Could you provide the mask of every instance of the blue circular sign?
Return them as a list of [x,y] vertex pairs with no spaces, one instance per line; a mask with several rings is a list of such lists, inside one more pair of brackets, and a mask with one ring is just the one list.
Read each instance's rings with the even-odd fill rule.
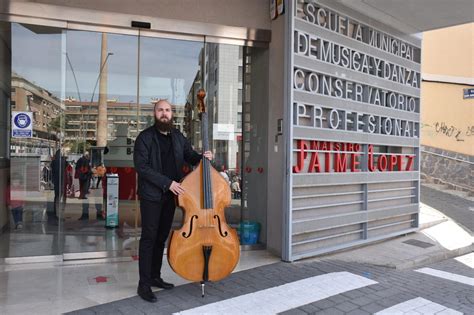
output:
[[29,127],[31,123],[31,119],[30,118],[27,114],[21,113],[17,115],[16,116],[14,120],[15,125],[19,128],[23,128],[22,129]]

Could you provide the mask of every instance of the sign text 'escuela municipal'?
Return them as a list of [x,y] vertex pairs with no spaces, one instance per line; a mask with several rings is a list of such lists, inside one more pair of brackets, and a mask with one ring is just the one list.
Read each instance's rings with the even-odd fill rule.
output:
[[[420,48],[400,39],[314,3],[306,3],[296,9],[293,51],[294,55],[293,76],[293,126],[298,128],[327,130],[374,134],[393,137],[412,138],[419,138],[419,128]],[[415,154],[388,153],[382,154],[369,142],[363,151],[364,143],[348,143],[346,137],[344,142],[326,141],[319,139],[303,139],[293,138],[294,162],[293,173],[356,172],[413,171]],[[378,145],[384,146],[379,140]]]

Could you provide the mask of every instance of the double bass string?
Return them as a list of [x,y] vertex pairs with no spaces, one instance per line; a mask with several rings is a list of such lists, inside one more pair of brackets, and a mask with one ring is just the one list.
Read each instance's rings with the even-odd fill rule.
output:
[[209,215],[208,211],[209,205],[209,184],[208,169],[208,165],[206,159],[204,159],[203,164],[204,171],[205,193],[205,204],[206,222],[206,227],[209,227]]
[[[203,193],[203,211],[206,211],[205,210],[207,206],[207,183],[206,170],[205,159],[203,156],[202,165],[202,171]],[[205,121],[205,113],[201,111],[201,129],[203,148],[202,148],[204,153],[206,149],[206,145],[205,130],[206,126]],[[204,212],[204,223],[206,227],[207,225],[207,212]]]
[[[205,158],[203,158],[203,170],[204,198],[205,220],[206,227],[209,227],[211,225],[211,221],[209,211],[210,206],[211,208],[211,195],[210,197],[211,191],[210,182],[209,161]],[[203,112],[201,117],[202,119],[203,150],[204,152],[208,150],[209,146],[207,132],[208,124],[207,117],[207,113]],[[206,237],[207,239],[208,234],[206,228]]]
[[[212,216],[214,211],[213,206],[212,184],[211,171],[210,173],[211,166],[210,161],[203,157],[202,180],[203,180],[204,198],[205,224],[205,226],[208,228],[212,226],[213,218]],[[200,100],[202,112],[201,113],[202,140],[203,142],[203,152],[209,151],[208,125],[208,120],[207,113],[205,110],[204,99]],[[208,236],[208,232],[206,230],[206,239],[211,236]],[[210,240],[206,241],[209,245]]]
[[[208,224],[207,227],[209,228],[211,225],[211,216],[210,211],[209,209],[211,208],[210,201],[210,179],[209,164],[207,159],[205,159],[206,169],[207,187],[206,186],[207,194],[207,199],[208,207],[206,207],[206,212],[208,220]],[[208,237],[208,229],[206,229],[206,234]],[[207,243],[209,244],[210,240],[210,238]]]
[[[209,221],[209,214],[207,209],[209,209],[209,197],[208,184],[209,180],[208,175],[208,166],[206,162],[206,161],[205,157],[203,161],[205,171],[204,175],[206,179],[205,189],[206,193],[206,204],[205,208],[206,214],[206,226],[208,227],[210,222]],[[207,113],[205,112],[204,111],[202,116],[204,128],[203,137],[204,137],[203,142],[204,148],[204,152],[208,150],[209,145],[208,144],[208,128]],[[207,228],[206,230],[206,237],[207,235]],[[204,105],[204,101],[203,99],[203,103]],[[205,107],[204,108],[206,111]]]

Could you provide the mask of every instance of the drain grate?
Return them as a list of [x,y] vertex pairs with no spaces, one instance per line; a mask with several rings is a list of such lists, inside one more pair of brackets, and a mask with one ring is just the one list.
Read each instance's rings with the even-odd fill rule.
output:
[[403,243],[415,246],[422,248],[426,248],[434,246],[434,244],[413,239],[408,240],[401,243]]

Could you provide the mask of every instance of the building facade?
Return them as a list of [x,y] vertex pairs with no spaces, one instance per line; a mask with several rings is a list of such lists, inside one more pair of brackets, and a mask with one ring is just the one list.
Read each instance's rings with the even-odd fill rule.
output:
[[452,188],[465,191],[472,194],[474,190],[473,182],[474,144],[473,133],[474,97],[468,93],[474,90],[474,64],[473,59],[474,49],[473,44],[474,22],[462,25],[425,32],[423,36],[422,98],[423,102],[421,137],[422,153],[421,168],[422,176],[429,182],[436,182],[448,185]]
[[292,120],[288,150],[292,153],[292,174],[288,179],[290,185],[288,238],[290,243],[289,259],[311,256],[315,254],[411,231],[418,227],[419,178],[419,117],[420,75],[420,41],[404,38],[395,30],[375,22],[368,24],[360,16],[313,3],[298,2],[294,8],[292,24],[293,43],[291,51],[290,106],[288,112]]
[[[10,177],[24,194],[23,229],[18,231],[4,199],[0,199],[0,224],[5,234],[2,255],[4,262],[62,260],[133,255],[137,253],[140,221],[132,156],[133,142],[137,134],[152,122],[153,101],[165,98],[174,105],[175,124],[198,151],[202,149],[202,131],[197,110],[196,90],[203,88],[207,91],[206,102],[211,122],[208,129],[216,167],[240,187],[226,212],[228,224],[240,230],[242,249],[265,247],[285,261],[291,261],[416,231],[419,225],[420,133],[421,39],[415,35],[418,31],[441,26],[430,24],[432,16],[421,15],[415,21],[400,12],[400,19],[389,19],[391,7],[376,6],[377,13],[362,1],[286,1],[276,9],[266,1],[141,1],[140,4],[85,1],[73,4],[63,0],[8,1],[0,6],[1,66],[0,73],[1,107],[0,188],[7,189]],[[13,155],[12,141],[18,141],[20,149],[30,146],[34,138],[15,138],[12,132],[12,87],[16,74],[49,94],[45,107],[51,108],[51,120],[60,117],[55,140],[48,149],[72,167],[83,152],[91,147],[110,173],[119,174],[119,230],[105,230],[103,220],[103,186],[97,184],[85,200],[77,198],[77,178],[67,182],[67,199],[57,205],[51,190],[25,186],[29,175],[14,166],[29,162],[27,155]],[[259,237],[251,242],[243,238],[250,225]],[[467,16],[447,21],[460,24]],[[179,226],[180,214],[178,210],[175,223]]]
[[32,113],[33,121],[33,136],[31,140],[30,146],[25,146],[19,145],[15,138],[11,143],[11,153],[14,154],[26,153],[40,155],[47,157],[54,153],[49,149],[54,147],[55,142],[59,141],[58,133],[60,129],[59,123],[61,118],[65,111],[64,107],[60,100],[46,90],[13,73],[11,85],[11,100],[10,102],[12,111],[28,111]]

